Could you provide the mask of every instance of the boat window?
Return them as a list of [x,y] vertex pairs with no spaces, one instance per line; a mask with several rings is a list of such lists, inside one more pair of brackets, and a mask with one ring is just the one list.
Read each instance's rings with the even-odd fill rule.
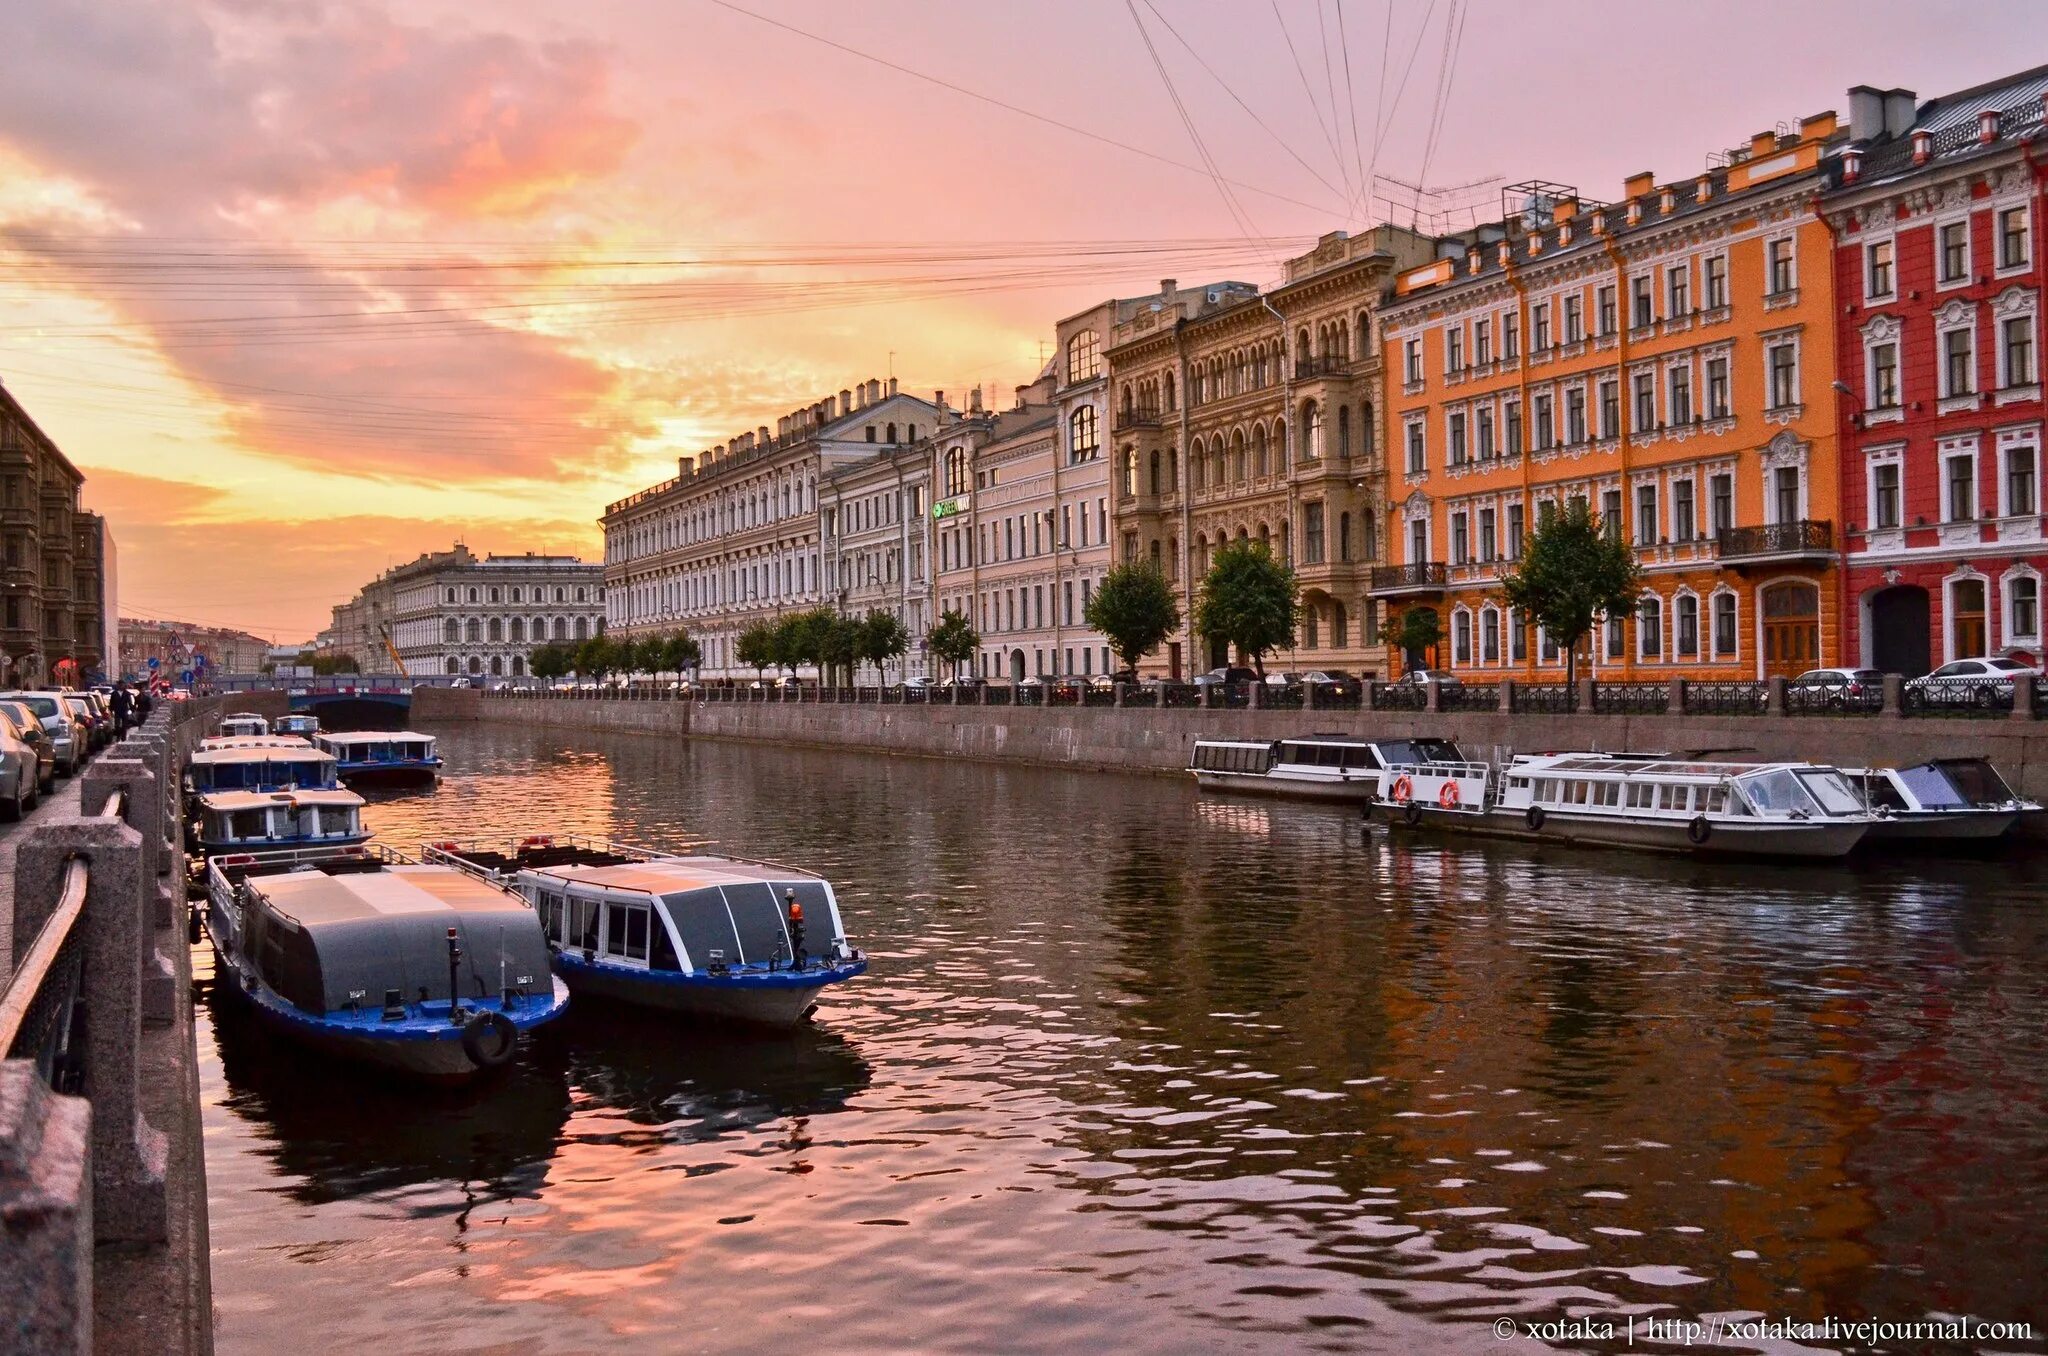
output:
[[598,919],[599,901],[591,899],[571,898],[569,902],[569,928],[567,946],[580,950],[595,951],[598,944]]
[[651,940],[651,951],[650,968],[663,971],[678,971],[682,968],[666,928],[658,917],[650,920]]
[[1706,812],[1710,814],[1720,814],[1726,812],[1728,805],[1728,791],[1724,784],[1714,786],[1708,789],[1706,803]]
[[1608,782],[1601,785],[1601,805],[1611,807],[1618,807],[1621,802],[1622,784],[1617,782]]
[[564,940],[565,909],[563,896],[557,892],[538,890],[537,894],[537,907],[542,923],[543,931],[549,940],[559,944]]
[[607,956],[645,963],[648,955],[649,910],[648,906],[611,902],[606,905],[604,952]]
[[[764,963],[776,957],[788,958],[791,954],[788,937],[783,924],[783,904],[778,890],[764,881],[724,885],[722,890],[738,934],[742,959],[749,964]],[[807,948],[816,953],[817,947],[808,945],[811,939],[807,936]]]
[[1831,768],[1802,769],[1797,775],[1805,788],[1818,803],[1826,815],[1854,815],[1864,813],[1865,807],[1840,772]]
[[[2004,804],[2019,798],[1991,763],[1983,759],[1941,759],[1930,766],[1941,772],[1965,803],[1979,806]],[[1902,773],[1918,770],[1905,768]]]
[[715,886],[664,896],[663,904],[683,948],[688,965],[695,970],[705,969],[716,959],[735,964],[740,960],[738,938],[722,894]]
[[1818,808],[1789,769],[1774,769],[1744,777],[1741,782],[1742,789],[1760,815],[1774,816],[1815,813]]

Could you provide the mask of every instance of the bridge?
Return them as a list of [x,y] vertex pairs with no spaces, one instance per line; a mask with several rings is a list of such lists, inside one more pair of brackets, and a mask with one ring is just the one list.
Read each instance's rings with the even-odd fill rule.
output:
[[291,712],[315,715],[324,728],[347,730],[403,729],[411,713],[413,685],[401,679],[364,675],[345,675],[323,678],[285,679],[238,675],[214,680],[214,686],[221,691],[282,694]]

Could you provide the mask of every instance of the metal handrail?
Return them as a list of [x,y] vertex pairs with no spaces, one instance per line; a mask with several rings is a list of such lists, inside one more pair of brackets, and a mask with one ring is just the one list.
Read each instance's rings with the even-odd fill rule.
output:
[[[0,1053],[12,1052],[26,1018],[85,908],[89,881],[87,861],[75,856],[67,864],[64,887],[57,906],[43,924],[22,963],[10,977],[4,995],[0,995]],[[125,816],[126,791],[113,794],[99,817],[117,820]]]

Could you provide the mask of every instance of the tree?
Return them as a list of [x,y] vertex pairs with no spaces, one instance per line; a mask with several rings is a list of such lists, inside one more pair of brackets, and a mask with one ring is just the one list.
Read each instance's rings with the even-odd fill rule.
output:
[[355,674],[361,672],[357,660],[348,652],[337,652],[329,654],[316,654],[310,663],[316,676],[327,676],[339,674]]
[[927,641],[929,652],[937,659],[951,666],[956,677],[960,666],[972,660],[981,640],[963,613],[956,609],[947,609],[933,628],[928,632]]
[[[574,668],[581,675],[601,680],[620,668],[622,663],[621,643],[600,634],[585,640],[576,646],[574,654]],[[631,662],[629,658],[622,662]]]
[[857,654],[859,659],[876,667],[879,682],[887,662],[905,654],[911,638],[906,627],[894,613],[880,609],[871,609],[858,624]]
[[1396,646],[1404,655],[1410,668],[1428,668],[1427,655],[1441,640],[1441,624],[1437,611],[1428,607],[1411,607],[1402,614],[1392,638]]
[[672,671],[680,677],[686,671],[697,667],[701,659],[701,645],[684,630],[678,629],[667,634],[663,639],[661,668],[665,671]]
[[566,676],[572,668],[572,659],[565,646],[550,642],[536,647],[529,653],[528,668],[533,676],[545,680],[554,680]]
[[1501,581],[1507,604],[1518,611],[1524,623],[1538,624],[1567,654],[1567,683],[1576,681],[1576,645],[1591,631],[1599,615],[1622,616],[1634,611],[1642,586],[1642,570],[1631,547],[1616,534],[1610,535],[1584,500],[1574,498],[1563,512],[1543,515],[1525,541],[1521,563]]
[[1215,554],[1196,601],[1194,621],[1197,632],[1224,641],[1249,658],[1262,681],[1264,654],[1293,643],[1299,608],[1298,585],[1293,569],[1274,557],[1265,543],[1241,539],[1222,545]]
[[850,673],[859,653],[861,624],[853,618],[827,612],[817,619],[818,655],[821,671],[827,668],[844,668]]
[[1154,650],[1181,626],[1182,617],[1174,592],[1157,563],[1142,561],[1115,565],[1105,574],[1083,612],[1087,623],[1103,635],[1125,668],[1134,673],[1141,658]]
[[757,621],[744,629],[738,637],[734,652],[740,663],[757,668],[757,676],[765,676],[765,669],[778,663],[776,626],[766,621]]

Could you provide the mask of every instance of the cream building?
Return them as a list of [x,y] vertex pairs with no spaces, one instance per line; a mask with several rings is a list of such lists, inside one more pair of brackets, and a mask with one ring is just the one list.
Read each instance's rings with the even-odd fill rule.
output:
[[[873,609],[892,613],[912,637],[907,655],[889,663],[878,677],[886,684],[932,673],[923,641],[934,619],[932,598],[930,492],[932,469],[931,440],[927,439],[828,471],[820,484],[819,499],[827,602],[845,615],[861,618]],[[872,667],[859,665],[855,677],[857,683],[872,683],[878,676]],[[945,418],[942,391],[936,404]]]
[[677,476],[609,506],[604,514],[607,623],[626,636],[682,628],[700,640],[704,677],[753,677],[734,652],[738,636],[748,625],[833,600],[825,585],[819,496],[821,480],[833,471],[920,442],[942,419],[939,405],[898,393],[893,379],[830,395],[781,417],[773,433],[765,425],[679,462]]
[[428,553],[385,572],[348,602],[332,609],[331,648],[351,655],[365,674],[396,674],[395,648],[410,678],[515,678],[529,675],[532,648],[555,640],[573,644],[601,632],[604,602],[603,567],[572,557],[533,554],[476,556],[459,543],[448,551]]

